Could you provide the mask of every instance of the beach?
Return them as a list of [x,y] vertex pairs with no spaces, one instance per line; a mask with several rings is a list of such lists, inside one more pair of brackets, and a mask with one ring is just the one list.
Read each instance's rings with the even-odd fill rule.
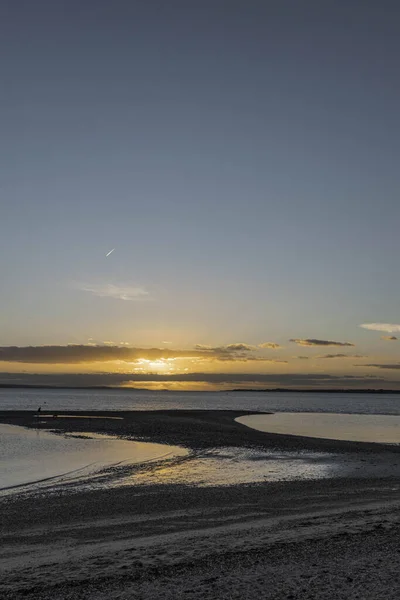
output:
[[[60,431],[109,433],[131,439],[174,444],[187,448],[195,461],[198,452],[214,448],[261,448],[265,450],[333,452],[339,461],[354,455],[365,467],[366,473],[314,480],[258,482],[238,485],[216,485],[200,486],[168,483],[168,477],[160,481],[157,476],[158,464],[143,466],[146,477],[135,484],[94,489],[82,489],[66,485],[29,493],[19,493],[0,499],[1,513],[0,595],[5,598],[144,598],[330,598],[398,598],[400,589],[398,536],[400,532],[400,479],[396,471],[400,459],[399,448],[375,444],[285,436],[255,431],[233,420],[247,411],[154,411],[85,413],[85,418],[72,418],[72,412],[38,419],[31,411],[4,411],[0,413],[0,422]],[[368,465],[379,460],[393,468],[391,476],[368,477]],[[175,466],[173,461],[168,468],[173,473]],[[190,456],[186,464],[190,471]]]

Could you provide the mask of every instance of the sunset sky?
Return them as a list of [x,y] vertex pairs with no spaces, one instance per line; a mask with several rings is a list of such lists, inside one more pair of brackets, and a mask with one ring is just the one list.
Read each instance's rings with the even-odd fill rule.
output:
[[400,118],[400,7],[395,1],[281,0],[5,0],[0,3],[1,102],[0,121],[0,383],[48,383],[72,385],[129,385],[159,389],[214,389],[238,387],[359,387],[400,388]]

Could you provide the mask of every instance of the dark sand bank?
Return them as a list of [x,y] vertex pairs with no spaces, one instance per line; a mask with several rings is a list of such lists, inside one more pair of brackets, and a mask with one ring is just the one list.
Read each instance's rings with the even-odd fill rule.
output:
[[[89,491],[72,490],[67,486],[34,494],[18,494],[0,499],[0,597],[9,600],[20,599],[132,599],[149,600],[186,598],[191,599],[335,599],[396,600],[400,597],[400,477],[329,479],[202,488],[188,485],[136,485]],[[42,424],[31,412],[0,412],[0,422],[31,427],[37,426],[62,431],[90,431],[110,433],[133,438],[182,445],[195,451],[209,448],[235,446],[360,453],[379,453],[400,463],[399,449],[379,445],[266,434],[252,430],[234,421],[235,416],[251,413],[244,411],[164,411],[103,413],[104,419],[45,418]],[[107,419],[117,415],[123,420]]]
[[[236,417],[255,414],[255,411],[215,410],[161,410],[157,411],[86,411],[81,413],[70,411],[60,411],[52,416],[39,417],[34,411],[0,411],[0,422],[28,427],[51,429],[63,432],[77,432],[81,431],[113,434],[131,438],[178,445],[197,450],[207,448],[240,446],[270,449],[277,448],[283,450],[304,450],[332,452],[383,452],[400,453],[400,447],[372,443],[314,438],[259,432],[235,421]],[[46,415],[53,415],[52,411],[46,408]]]

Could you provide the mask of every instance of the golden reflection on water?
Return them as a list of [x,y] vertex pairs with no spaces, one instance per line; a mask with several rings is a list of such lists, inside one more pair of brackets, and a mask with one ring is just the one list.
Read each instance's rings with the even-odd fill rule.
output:
[[327,453],[264,451],[235,447],[209,450],[181,459],[173,460],[169,465],[165,463],[159,466],[152,466],[151,471],[145,470],[133,474],[118,482],[118,485],[163,484],[207,486],[245,484],[269,481],[281,481],[305,479],[319,479],[329,477],[334,467],[332,463],[332,455]]

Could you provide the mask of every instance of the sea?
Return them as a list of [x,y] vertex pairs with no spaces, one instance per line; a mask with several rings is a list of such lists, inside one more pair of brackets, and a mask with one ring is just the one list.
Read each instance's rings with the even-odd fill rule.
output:
[[285,412],[315,412],[365,414],[400,415],[400,394],[348,393],[266,392],[189,392],[155,391],[124,389],[75,390],[67,389],[19,389],[1,388],[0,393],[0,410],[35,410],[40,406],[45,410],[101,411],[108,410],[142,410],[197,409],[232,410]]
[[[222,485],[243,484],[266,481],[280,481],[362,475],[371,477],[400,476],[400,464],[386,461],[385,457],[369,455],[368,464],[362,456],[338,456],[323,452],[286,452],[249,450],[241,448],[214,449],[188,458],[188,450],[177,447],[96,435],[90,433],[66,436],[43,430],[33,430],[0,423],[0,496],[16,493],[41,493],[45,490],[58,490],[62,487],[132,485],[149,484]],[[350,439],[353,431],[359,433],[363,420],[367,420],[363,432],[374,430],[374,417],[379,428],[378,435],[390,434],[389,442],[394,443],[398,430],[400,444],[400,394],[291,392],[181,392],[122,389],[75,390],[69,389],[13,389],[1,388],[0,393],[0,410],[37,410],[40,405],[43,413],[55,411],[74,411],[77,415],[90,411],[120,411],[207,409],[282,413],[275,427],[310,426],[305,416],[311,417],[313,429],[319,421],[320,437],[323,425],[332,427],[332,415],[340,415],[333,423],[333,430],[338,431],[344,424]],[[152,470],[146,468],[129,474],[126,468],[149,463],[156,465]],[[111,470],[122,474],[119,479],[103,476]],[[292,416],[304,414],[302,422]],[[319,420],[311,415],[319,415]]]

